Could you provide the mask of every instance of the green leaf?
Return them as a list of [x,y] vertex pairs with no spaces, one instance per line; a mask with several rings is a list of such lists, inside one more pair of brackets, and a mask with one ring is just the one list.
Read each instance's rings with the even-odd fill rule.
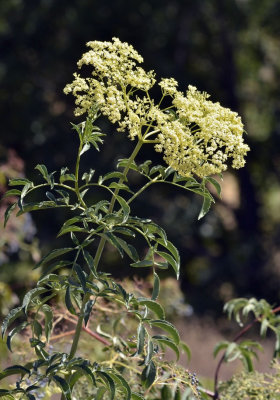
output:
[[152,163],[152,161],[150,160],[146,160],[146,161],[139,165],[138,167],[138,171],[142,172],[147,175],[149,175],[149,170],[150,166]]
[[94,276],[95,277],[97,277],[98,276],[95,268],[94,261],[93,257],[92,257],[88,251],[83,249],[83,252],[84,258],[88,265],[90,269]]
[[225,361],[226,361],[230,362],[235,360],[235,359],[239,357],[240,353],[240,351],[237,343],[233,342],[228,344],[225,354]]
[[11,196],[20,196],[22,192],[20,190],[16,189],[12,189],[7,191],[6,191],[4,195],[1,197],[4,198]]
[[43,332],[41,324],[40,324],[35,318],[31,324],[33,327],[34,332],[35,336],[37,336],[38,339],[40,339],[42,335],[42,330]]
[[180,341],[180,337],[178,332],[174,325],[168,321],[164,320],[150,320],[149,323],[151,325],[154,327],[156,327],[168,332],[174,341],[176,345],[179,345]]
[[279,330],[275,330],[275,333],[274,331],[276,338],[274,352],[274,357],[279,357],[280,349],[280,332]]
[[[164,244],[162,245],[166,246],[167,244],[167,237],[166,233],[163,228],[162,228],[158,225],[154,223],[150,223],[145,226],[145,231],[147,230],[148,233],[153,234],[158,234],[163,242]],[[158,239],[157,240],[160,244],[160,239]]]
[[56,197],[53,195],[54,194],[49,191],[47,191],[46,194],[46,196],[49,200],[55,202],[53,203],[57,203],[57,201]]
[[118,171],[113,171],[115,172],[110,172],[105,174],[102,178],[102,183],[107,180],[114,178],[123,179],[125,178],[123,173],[122,173]]
[[165,314],[163,309],[161,305],[158,303],[152,300],[144,298],[138,298],[138,302],[140,305],[144,305],[146,306],[157,315],[159,319],[165,319]]
[[121,196],[115,195],[115,197],[120,205],[123,212],[124,218],[123,217],[123,222],[126,222],[129,216],[130,212],[130,208],[125,199],[124,200]]
[[217,343],[214,348],[213,353],[214,358],[216,357],[218,353],[222,350],[224,350],[228,347],[229,343],[228,341],[221,341]]
[[67,174],[60,176],[60,183],[62,184],[66,181],[76,181],[76,179],[74,174]]
[[83,218],[79,216],[75,216],[77,217],[73,217],[65,221],[65,222],[62,227],[63,229],[63,227],[67,227],[72,225],[76,223],[76,222],[80,222],[83,221]]
[[47,209],[56,207],[56,203],[55,203],[52,201],[42,201],[44,202],[36,203],[29,203],[24,205],[19,211],[16,215],[17,216],[19,216],[25,213],[33,211]]
[[174,400],[182,400],[180,389],[178,386],[176,389]]
[[45,165],[43,164],[39,164],[34,168],[36,169],[41,173],[45,180],[49,180],[48,179],[49,176],[48,171]]
[[11,375],[15,375],[20,374],[23,376],[26,374],[30,374],[30,370],[22,366],[18,365],[14,365],[12,366],[7,368],[3,370],[0,374],[0,380],[1,380]]
[[76,315],[76,311],[72,303],[71,296],[71,290],[69,285],[66,290],[65,297],[65,303],[67,308],[71,314]]
[[69,385],[71,389],[72,390],[74,386],[79,379],[84,376],[86,376],[95,387],[96,385],[96,383],[95,378],[90,368],[83,364],[78,364],[80,365],[75,365],[76,371],[73,375],[72,373],[69,383]]
[[130,163],[129,168],[133,170],[138,171],[138,168],[135,162],[133,161],[131,164],[131,160],[127,159],[119,159],[117,164],[117,168],[121,167],[124,168],[126,167],[129,162],[129,165]]
[[81,156],[83,154],[90,149],[90,145],[91,144],[88,143],[84,144],[84,145],[79,155]]
[[139,259],[138,253],[137,252],[135,248],[122,239],[118,237],[117,236],[117,240],[120,245],[125,252],[133,261],[137,262]]
[[131,230],[127,228],[119,226],[117,226],[114,228],[114,232],[122,233],[123,234],[131,237],[135,237],[135,233]]
[[148,365],[143,369],[141,377],[142,383],[142,385],[146,388],[150,387],[154,381],[156,377],[156,367],[153,361],[151,361],[149,365]]
[[95,172],[96,171],[91,168],[89,172],[90,173],[84,173],[82,176],[82,180],[85,180],[87,185],[91,180]]
[[149,339],[147,346],[147,350],[144,362],[146,366],[147,365],[150,363],[150,362],[152,358],[154,351],[154,347],[153,343],[151,339]]
[[109,242],[118,250],[121,256],[122,258],[123,256],[123,249],[118,240],[118,239],[113,233],[109,232],[105,232],[104,235]]
[[85,305],[84,318],[84,322],[85,326],[87,326],[88,320],[89,320],[93,305],[95,304],[95,300],[89,300]]
[[174,270],[176,274],[177,279],[179,278],[180,268],[180,263],[174,259],[171,255],[165,252],[160,251],[156,251],[156,253],[166,260],[172,267]]
[[48,291],[48,289],[42,287],[38,287],[33,289],[32,289],[24,296],[22,304],[22,308],[26,314],[30,303],[35,297],[39,296],[44,293]]
[[254,370],[252,359],[251,360],[252,354],[251,355],[249,351],[244,351],[243,349],[242,354],[242,361],[244,366],[248,372],[253,372]]
[[61,389],[64,396],[66,400],[71,400],[71,390],[69,385],[66,380],[57,375],[54,375],[52,378],[59,386]]
[[[54,263],[53,263],[46,268],[44,268],[44,270],[39,281],[38,280],[38,284],[41,284],[41,280],[44,279],[45,276],[58,269],[61,268],[65,267],[69,265],[72,265],[72,261],[68,261],[64,260],[66,261],[58,261]],[[34,270],[36,268],[35,266]]]
[[77,275],[83,289],[83,290],[85,294],[87,290],[86,285],[86,277],[84,273],[84,272],[80,266],[81,265],[75,264],[74,267],[74,269]]
[[5,228],[10,216],[12,212],[15,208],[17,205],[17,203],[12,203],[14,204],[9,205],[6,210],[5,212],[4,219],[4,228]]
[[206,180],[207,181],[211,183],[215,188],[219,197],[221,197],[221,187],[218,181],[212,177],[207,177]]
[[20,197],[19,206],[21,206],[22,208],[23,204],[23,200],[26,195],[27,194],[29,190],[32,186],[32,185],[28,183],[22,188]]
[[112,378],[113,379],[121,386],[125,389],[127,395],[125,399],[126,400],[130,400],[131,398],[131,389],[128,383],[123,377],[123,376],[118,374],[112,373],[108,373]]
[[152,295],[151,299],[153,300],[157,300],[160,290],[160,280],[157,274],[157,273],[154,272],[153,274],[154,278],[154,283],[153,288]]
[[71,225],[71,226],[64,227],[64,228],[62,227],[57,236],[58,237],[59,237],[67,233],[78,232],[87,232],[87,229],[83,228],[85,227],[80,227],[75,225]]
[[48,305],[44,304],[41,308],[41,310],[44,314],[45,318],[45,334],[47,342],[49,342],[49,339],[52,331],[53,323],[53,313],[51,307]]
[[65,203],[63,204],[69,205],[69,203],[70,197],[68,192],[64,190],[60,189],[55,189],[56,193],[57,193],[62,197],[57,198],[57,202],[59,201]]
[[114,381],[110,376],[108,373],[101,371],[97,371],[98,376],[104,381],[110,392],[110,400],[113,400],[115,396],[115,385]]
[[161,165],[156,165],[152,167],[150,171],[150,175],[149,173],[150,176],[158,172],[163,177],[165,169],[167,168]]
[[154,261],[150,260],[143,260],[141,261],[140,261],[130,264],[132,268],[133,267],[139,268],[146,267],[153,267],[154,265]]
[[27,184],[33,184],[29,179],[25,178],[14,178],[9,180],[9,186],[25,186]]
[[173,397],[171,389],[166,385],[164,385],[161,390],[161,400],[173,400]]
[[212,199],[206,196],[204,196],[202,207],[199,214],[198,219],[199,220],[205,216],[209,210],[212,202]]
[[157,341],[161,344],[163,344],[167,346],[172,349],[175,353],[177,357],[177,362],[180,357],[180,355],[179,350],[176,344],[169,338],[165,336],[159,335],[154,335],[152,338]]
[[23,311],[22,306],[21,306],[11,310],[5,318],[4,318],[1,329],[2,334],[2,338],[3,338],[9,325],[17,318],[22,314],[23,314]]
[[12,352],[11,345],[12,340],[15,335],[16,334],[23,330],[29,323],[25,321],[19,325],[18,325],[13,329],[11,331],[8,335],[7,338],[7,345],[8,349]]
[[146,330],[142,323],[141,322],[138,326],[137,333],[137,353],[138,355],[142,354],[143,350],[144,350],[145,338],[146,334]]
[[43,257],[39,263],[38,262],[34,268],[35,269],[42,265],[47,263],[53,259],[58,257],[69,252],[75,250],[72,248],[59,248],[61,249],[56,249],[49,252],[47,255]]
[[94,376],[91,370],[87,365],[81,364],[75,367],[78,368],[85,372],[86,374],[90,379],[93,385],[96,386],[96,381]]
[[269,321],[265,318],[261,321],[260,334],[263,339],[266,336],[267,330],[269,326]]
[[126,191],[130,193],[133,193],[129,188],[128,186],[122,183],[112,182],[111,184],[110,182],[109,188],[111,189],[115,189],[122,190]]
[[173,243],[167,240],[165,240],[157,239],[157,242],[167,249],[172,255],[178,264],[180,264],[180,256],[178,250],[173,244]]

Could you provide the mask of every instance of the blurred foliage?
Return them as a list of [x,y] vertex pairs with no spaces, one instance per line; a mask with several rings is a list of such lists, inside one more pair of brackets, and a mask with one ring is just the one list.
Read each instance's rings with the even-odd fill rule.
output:
[[[180,252],[183,266],[182,283],[186,298],[198,313],[216,313],[225,301],[237,295],[263,297],[275,303],[279,298],[280,253],[279,248],[280,158],[279,154],[280,136],[279,113],[280,36],[279,31],[280,4],[277,0],[184,1],[178,0],[139,0],[132,2],[121,0],[76,0],[70,1],[40,0],[33,2],[11,0],[0,2],[0,18],[1,56],[0,67],[1,139],[0,158],[5,159],[7,149],[15,149],[26,164],[27,175],[32,178],[34,164],[45,163],[52,170],[57,170],[68,160],[72,161],[73,139],[65,121],[73,120],[73,104],[62,94],[62,88],[69,82],[77,60],[89,40],[109,40],[114,36],[133,44],[144,56],[146,65],[151,68],[157,66],[157,75],[165,77],[173,76],[182,83],[182,91],[190,83],[212,94],[212,99],[221,99],[221,103],[239,112],[243,116],[251,149],[247,165],[238,175],[226,174],[223,183],[223,198],[204,220],[195,225],[191,223],[197,214],[197,201],[191,197],[186,198],[168,188],[159,187],[152,189],[139,200],[136,212],[140,217],[148,204],[151,216],[156,222],[160,217]],[[44,251],[51,250],[50,236],[58,232],[63,216],[51,217],[47,211],[35,217]],[[113,154],[116,145],[120,154],[127,155],[130,143],[122,140],[121,134],[114,134],[107,140],[105,153],[96,159],[101,171],[115,162]],[[107,265],[118,258],[109,249],[106,255]],[[128,268],[114,268],[124,276],[128,274]],[[109,133],[109,127],[104,123],[104,130]],[[155,159],[158,155],[146,155]]]
[[249,373],[244,371],[235,375],[227,382],[225,382],[220,385],[220,400],[248,400],[252,399],[261,400],[275,400],[280,399],[280,365],[278,361],[275,361],[272,365],[273,369],[274,369],[273,373],[267,374],[259,373],[255,371]]
[[[35,238],[36,230],[35,226],[30,215],[26,214],[18,217],[12,215],[5,229],[1,225],[0,248],[0,316],[6,315],[9,310],[19,301],[19,296],[27,287],[32,285],[38,276],[37,271],[30,272],[30,261],[39,261],[40,253],[38,246],[38,240]],[[24,176],[24,163],[13,150],[9,150],[5,158],[0,165],[0,193],[1,197],[6,193],[9,179]],[[15,200],[15,196],[8,198],[3,198],[0,204],[0,213],[1,221],[3,221],[5,212],[7,208]],[[2,267],[7,263],[7,268]]]

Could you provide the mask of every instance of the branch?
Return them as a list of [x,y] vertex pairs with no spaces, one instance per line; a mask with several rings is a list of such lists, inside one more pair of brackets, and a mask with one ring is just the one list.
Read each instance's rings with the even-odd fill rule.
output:
[[[84,326],[81,329],[96,339],[103,344],[110,347],[111,343],[105,339],[95,332]],[[71,330],[52,337],[50,340],[56,340],[62,338],[66,336],[73,335],[75,332],[75,330]],[[73,323],[77,323],[78,319],[78,318],[72,315],[71,314],[71,318],[64,316],[63,318]]]
[[[214,386],[215,393],[214,394],[214,400],[218,400],[219,399],[218,386],[218,379],[219,373],[221,366],[225,359],[225,357],[226,351],[225,351],[220,359],[218,363],[215,371]],[[255,323],[260,322],[263,316],[259,316],[261,317],[256,318],[250,323],[248,324],[234,337],[233,342],[237,342],[241,337],[255,325]],[[272,310],[273,315],[274,314],[280,311],[280,306],[279,306]]]

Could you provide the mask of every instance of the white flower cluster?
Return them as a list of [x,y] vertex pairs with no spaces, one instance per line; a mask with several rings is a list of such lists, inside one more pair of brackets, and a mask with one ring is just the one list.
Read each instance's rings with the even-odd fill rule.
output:
[[[163,152],[165,161],[183,176],[190,176],[194,174],[201,177],[226,171],[228,159],[232,159],[232,167],[237,168],[243,167],[245,163],[244,158],[250,148],[243,142],[243,124],[238,114],[209,100],[209,94],[201,93],[193,86],[189,86],[186,94],[177,90],[178,84],[174,78],[163,79],[158,83],[162,92],[162,99],[157,106],[151,98],[149,91],[155,84],[155,76],[153,71],[147,72],[137,65],[144,61],[131,45],[121,42],[118,38],[113,38],[112,42],[104,42],[94,41],[87,44],[91,49],[81,57],[78,63],[80,69],[84,64],[93,67],[91,77],[83,78],[79,74],[74,74],[74,81],[66,86],[65,93],[72,93],[76,98],[76,115],[90,113],[93,106],[97,105],[102,114],[106,116],[113,123],[117,123],[119,131],[127,131],[131,139],[137,137],[141,140],[155,143],[156,151]],[[170,107],[161,107],[162,101],[166,96],[170,99]]]
[[200,93],[194,86],[189,86],[186,95],[177,91],[172,94],[175,114],[175,120],[166,122],[161,127],[161,133],[159,134],[160,144],[156,145],[156,150],[164,152],[165,161],[182,175],[187,176],[195,174],[201,177],[222,172],[227,169],[227,160],[231,157],[233,168],[240,168],[244,166],[245,162],[244,158],[250,148],[243,142],[243,125],[241,119],[238,114],[227,108],[222,107],[219,103],[214,103],[208,99],[209,95],[205,93]]
[[89,65],[93,67],[91,78],[82,78],[79,74],[74,74],[75,78],[73,82],[65,87],[64,92],[67,94],[72,92],[76,99],[76,103],[77,107],[74,114],[78,116],[90,111],[93,103],[97,104],[103,114],[107,116],[113,123],[121,121],[123,112],[128,110],[127,100],[128,101],[127,87],[147,91],[154,85],[155,81],[153,71],[146,72],[136,64],[142,63],[143,59],[131,45],[122,42],[117,38],[113,38],[113,42],[104,42],[96,41],[88,42],[86,45],[92,49],[86,52],[78,62],[79,70],[84,65]]

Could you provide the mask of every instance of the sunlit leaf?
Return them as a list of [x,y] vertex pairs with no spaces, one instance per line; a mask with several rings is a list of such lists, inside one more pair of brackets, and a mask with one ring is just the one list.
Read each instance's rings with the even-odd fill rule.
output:
[[22,306],[12,309],[4,319],[2,323],[1,330],[2,334],[2,338],[3,338],[9,325],[17,318],[23,314],[23,307]]
[[202,207],[199,214],[198,219],[199,220],[205,216],[208,212],[211,206],[212,201],[209,197],[205,196],[204,197]]
[[144,305],[147,307],[157,315],[159,319],[165,319],[165,314],[163,309],[161,305],[158,303],[152,300],[144,298],[140,298],[139,297],[138,302],[140,305]]
[[9,205],[6,210],[5,212],[4,219],[4,228],[5,228],[10,216],[12,212],[15,208],[17,205],[17,203],[12,203],[14,204]]
[[178,348],[176,344],[169,338],[165,336],[159,335],[154,335],[152,338],[157,341],[161,344],[165,345],[172,349],[175,353],[177,358],[177,362],[180,357],[179,349]]
[[71,248],[59,248],[61,249],[56,249],[51,251],[45,256],[43,257],[39,263],[37,263],[34,269],[37,268],[42,265],[45,264],[53,259],[58,257],[69,252],[73,251],[75,249]]
[[180,341],[180,337],[178,332],[174,325],[168,321],[164,320],[151,320],[150,319],[149,324],[153,326],[161,329],[169,333],[176,345],[179,345]]
[[71,400],[72,396],[71,395],[71,390],[69,385],[66,380],[61,377],[57,375],[54,375],[52,378],[59,386],[61,388],[62,392],[65,397],[66,400]]
[[153,275],[154,277],[154,281],[152,294],[151,299],[153,300],[157,300],[159,294],[160,288],[160,280],[157,274],[154,271]]

